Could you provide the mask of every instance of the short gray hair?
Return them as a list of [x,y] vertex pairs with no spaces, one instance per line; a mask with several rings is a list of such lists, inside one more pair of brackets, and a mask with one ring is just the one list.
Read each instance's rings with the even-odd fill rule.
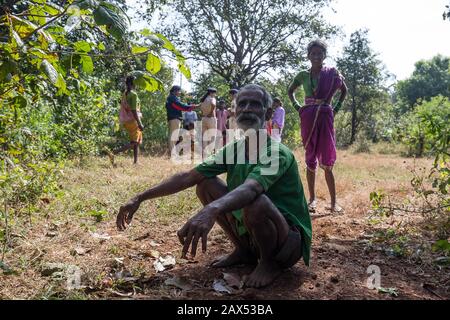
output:
[[262,91],[263,93],[263,106],[265,110],[272,106],[272,98],[271,96],[265,88],[259,85],[255,84],[247,84],[249,85],[245,85],[242,89],[239,90],[238,95],[236,100],[238,100],[239,95],[244,91],[249,90],[255,90]]

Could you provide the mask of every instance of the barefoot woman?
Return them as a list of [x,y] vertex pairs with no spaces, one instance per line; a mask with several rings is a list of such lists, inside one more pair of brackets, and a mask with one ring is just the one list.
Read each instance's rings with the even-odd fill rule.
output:
[[[299,111],[301,123],[301,132],[305,153],[307,169],[307,179],[310,198],[309,199],[309,205],[310,211],[314,212],[316,208],[315,183],[315,176],[318,163],[325,172],[325,177],[331,199],[331,206],[328,208],[333,212],[341,212],[342,208],[337,204],[336,199],[335,179],[333,173],[333,169],[336,159],[336,151],[334,125],[334,114],[338,112],[346,96],[347,88],[343,78],[335,68],[323,66],[323,62],[326,57],[327,49],[327,45],[319,40],[311,42],[308,46],[308,58],[311,63],[311,69],[299,72],[294,79],[288,90],[289,97],[295,108]],[[305,105],[302,107],[297,101],[294,94],[297,89],[302,86],[305,92]],[[332,98],[338,89],[341,93],[339,100],[334,108],[331,105]]]

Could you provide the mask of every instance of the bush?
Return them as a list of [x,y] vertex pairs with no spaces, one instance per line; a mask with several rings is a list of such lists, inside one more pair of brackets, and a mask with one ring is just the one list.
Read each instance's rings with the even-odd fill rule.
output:
[[371,151],[371,144],[369,140],[367,139],[365,135],[360,133],[360,134],[357,135],[355,147],[355,153],[370,153]]
[[397,138],[409,148],[409,154],[420,157],[424,155],[435,155],[439,153],[449,154],[448,148],[450,136],[450,132],[448,124],[450,120],[450,99],[441,96],[432,98],[429,102],[423,102],[416,107],[416,109],[403,117],[398,129]]

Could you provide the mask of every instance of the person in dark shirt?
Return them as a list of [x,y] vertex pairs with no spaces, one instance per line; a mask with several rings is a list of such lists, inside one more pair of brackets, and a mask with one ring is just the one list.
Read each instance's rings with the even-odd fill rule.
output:
[[166,104],[167,117],[169,130],[169,155],[171,154],[173,149],[175,145],[179,139],[179,137],[173,137],[174,133],[179,129],[182,119],[182,111],[191,111],[198,106],[197,105],[191,104],[186,104],[181,102],[179,98],[181,94],[181,87],[176,85],[171,88],[169,96],[167,97]]

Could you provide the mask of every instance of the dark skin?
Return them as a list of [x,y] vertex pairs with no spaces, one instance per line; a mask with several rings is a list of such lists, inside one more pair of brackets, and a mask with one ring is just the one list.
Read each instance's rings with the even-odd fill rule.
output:
[[[310,72],[312,79],[319,81],[319,76],[323,66],[323,62],[326,57],[326,54],[322,47],[314,46],[308,54],[308,58],[311,63]],[[337,204],[336,197],[336,193],[335,180],[332,168],[327,168],[325,171],[325,178],[331,199],[331,205],[327,208],[334,212],[339,212],[343,209]],[[309,201],[310,209],[315,210],[316,204],[315,186],[316,172],[307,169],[307,179],[309,194],[310,196]],[[295,92],[299,87],[293,84],[288,88],[288,94],[291,102],[295,105],[300,105],[295,97]],[[341,94],[338,102],[342,104],[346,97],[347,93],[347,87],[344,81],[340,89]],[[330,104],[332,97],[330,97],[328,101],[322,101],[323,104]]]
[[[195,257],[200,242],[204,253],[207,249],[207,236],[216,222],[221,226],[235,247],[233,252],[214,261],[212,267],[227,267],[238,264],[256,263],[257,256],[250,246],[250,236],[256,245],[259,255],[259,260],[255,269],[245,280],[246,286],[259,288],[269,285],[280,273],[281,269],[274,259],[278,248],[286,241],[289,231],[289,227],[285,219],[268,197],[264,195],[264,189],[256,180],[248,179],[239,187],[229,193],[225,184],[218,178],[208,179],[194,169],[190,171],[178,174],[138,195],[120,208],[117,218],[117,226],[119,230],[124,230],[130,224],[135,213],[143,201],[176,193],[197,185],[197,195],[204,206],[198,213],[189,219],[177,234],[182,245],[182,257],[186,258],[188,252]],[[236,113],[238,120],[242,120],[241,128],[264,122],[265,112],[262,100],[264,94],[259,90],[243,90],[238,96]],[[244,223],[250,234],[239,236],[236,227],[236,222],[231,212],[238,209],[243,209]],[[248,158],[248,148],[245,154]]]

